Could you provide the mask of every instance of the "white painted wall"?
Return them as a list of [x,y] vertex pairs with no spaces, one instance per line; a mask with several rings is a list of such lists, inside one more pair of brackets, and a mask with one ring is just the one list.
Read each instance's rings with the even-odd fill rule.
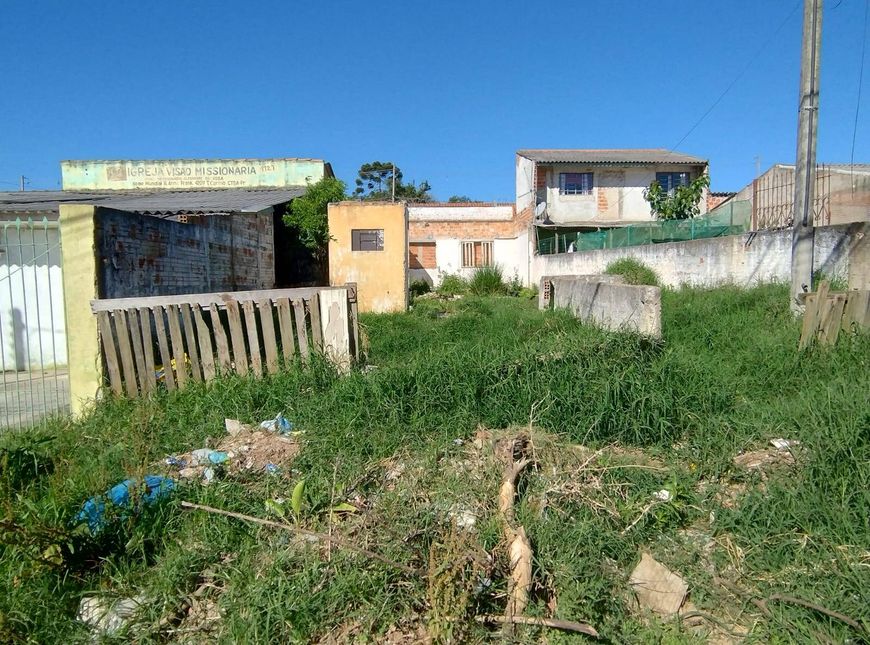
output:
[[7,371],[48,368],[67,365],[67,354],[62,277],[60,262],[59,231],[55,228],[46,230],[39,228],[32,232],[28,227],[5,226],[0,222],[0,351],[0,370]]
[[[610,166],[574,164],[563,164],[549,165],[543,164],[538,169],[539,173],[546,171],[547,181],[546,197],[547,203],[547,214],[552,222],[560,224],[576,224],[580,223],[607,224],[650,221],[654,219],[649,206],[643,196],[643,191],[654,181],[657,172],[677,172],[686,171],[699,172],[698,166],[689,165],[635,166]],[[593,193],[589,195],[561,195],[559,189],[561,173],[593,172]],[[706,189],[700,203],[701,213],[706,213]],[[607,210],[600,210],[600,202],[607,201]]]
[[510,221],[513,217],[513,204],[491,204],[469,205],[463,204],[461,205],[449,206],[445,205],[441,206],[413,205],[408,206],[409,221],[453,222],[460,221]]
[[[634,258],[653,269],[664,286],[679,287],[685,285],[708,287],[724,284],[748,286],[766,282],[790,280],[791,246],[791,230],[778,230],[699,240],[584,252],[534,256],[532,263],[532,280],[538,285],[542,276],[584,275],[602,273],[611,262],[624,257]],[[821,271],[830,277],[847,279],[849,272],[849,249],[866,242],[870,229],[867,225],[843,225],[816,228],[816,237],[814,270]]]
[[[526,230],[514,238],[493,240],[493,260],[503,271],[504,279],[508,281],[516,277],[525,285],[530,285],[530,256],[529,235]],[[428,269],[411,269],[409,273],[410,280],[424,280],[434,287],[438,286],[445,275],[452,274],[461,276],[467,279],[472,277],[475,268],[462,268],[461,240],[457,239],[435,239],[436,268]]]
[[526,208],[535,204],[534,179],[534,162],[525,157],[516,154],[516,204],[517,212],[521,212]]

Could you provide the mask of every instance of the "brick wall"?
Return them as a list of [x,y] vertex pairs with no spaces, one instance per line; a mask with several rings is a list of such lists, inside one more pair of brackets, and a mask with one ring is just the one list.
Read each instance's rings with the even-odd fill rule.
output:
[[409,269],[419,269],[436,268],[437,264],[436,259],[436,246],[434,242],[425,242],[415,243],[413,242],[409,244]]
[[184,223],[107,209],[97,209],[95,220],[95,245],[98,267],[98,287],[101,298],[148,296],[268,288],[274,287],[275,277],[273,243],[274,238],[272,214],[192,216]]
[[479,240],[507,239],[514,238],[521,232],[526,230],[531,222],[533,214],[533,209],[529,208],[516,214],[512,220],[498,221],[470,221],[466,220],[444,221],[409,221],[409,241],[418,242],[440,239]]

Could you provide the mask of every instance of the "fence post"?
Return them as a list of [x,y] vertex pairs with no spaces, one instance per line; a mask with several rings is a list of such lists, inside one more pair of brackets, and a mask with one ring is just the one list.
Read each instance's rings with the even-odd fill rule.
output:
[[90,309],[90,301],[99,298],[98,287],[98,262],[95,249],[96,208],[92,205],[76,204],[60,204],[59,209],[66,331],[68,348],[69,382],[71,413],[75,416],[81,414],[88,402],[97,396],[104,381],[97,320]]

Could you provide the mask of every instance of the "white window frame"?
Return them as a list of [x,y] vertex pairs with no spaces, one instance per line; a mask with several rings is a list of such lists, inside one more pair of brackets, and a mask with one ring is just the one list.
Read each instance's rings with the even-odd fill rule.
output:
[[[465,240],[460,242],[461,260],[461,268],[477,268],[494,266],[494,240]],[[481,256],[482,260],[480,264],[475,263],[475,245],[481,244]]]

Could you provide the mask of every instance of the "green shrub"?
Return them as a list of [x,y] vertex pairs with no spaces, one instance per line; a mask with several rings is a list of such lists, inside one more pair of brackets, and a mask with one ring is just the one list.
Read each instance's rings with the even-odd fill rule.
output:
[[633,258],[623,258],[610,263],[605,270],[605,274],[622,276],[627,284],[634,285],[641,285],[658,286],[659,282],[657,274],[650,268]]
[[409,287],[409,291],[412,298],[419,296],[426,293],[429,293],[431,290],[429,283],[424,280],[419,279],[411,281]]
[[498,265],[489,267],[481,267],[476,269],[469,283],[469,288],[472,294],[477,295],[499,295],[507,293],[508,286],[504,283],[502,270]]
[[437,291],[441,296],[450,296],[467,293],[469,289],[468,281],[459,275],[452,274],[448,274],[443,277]]

